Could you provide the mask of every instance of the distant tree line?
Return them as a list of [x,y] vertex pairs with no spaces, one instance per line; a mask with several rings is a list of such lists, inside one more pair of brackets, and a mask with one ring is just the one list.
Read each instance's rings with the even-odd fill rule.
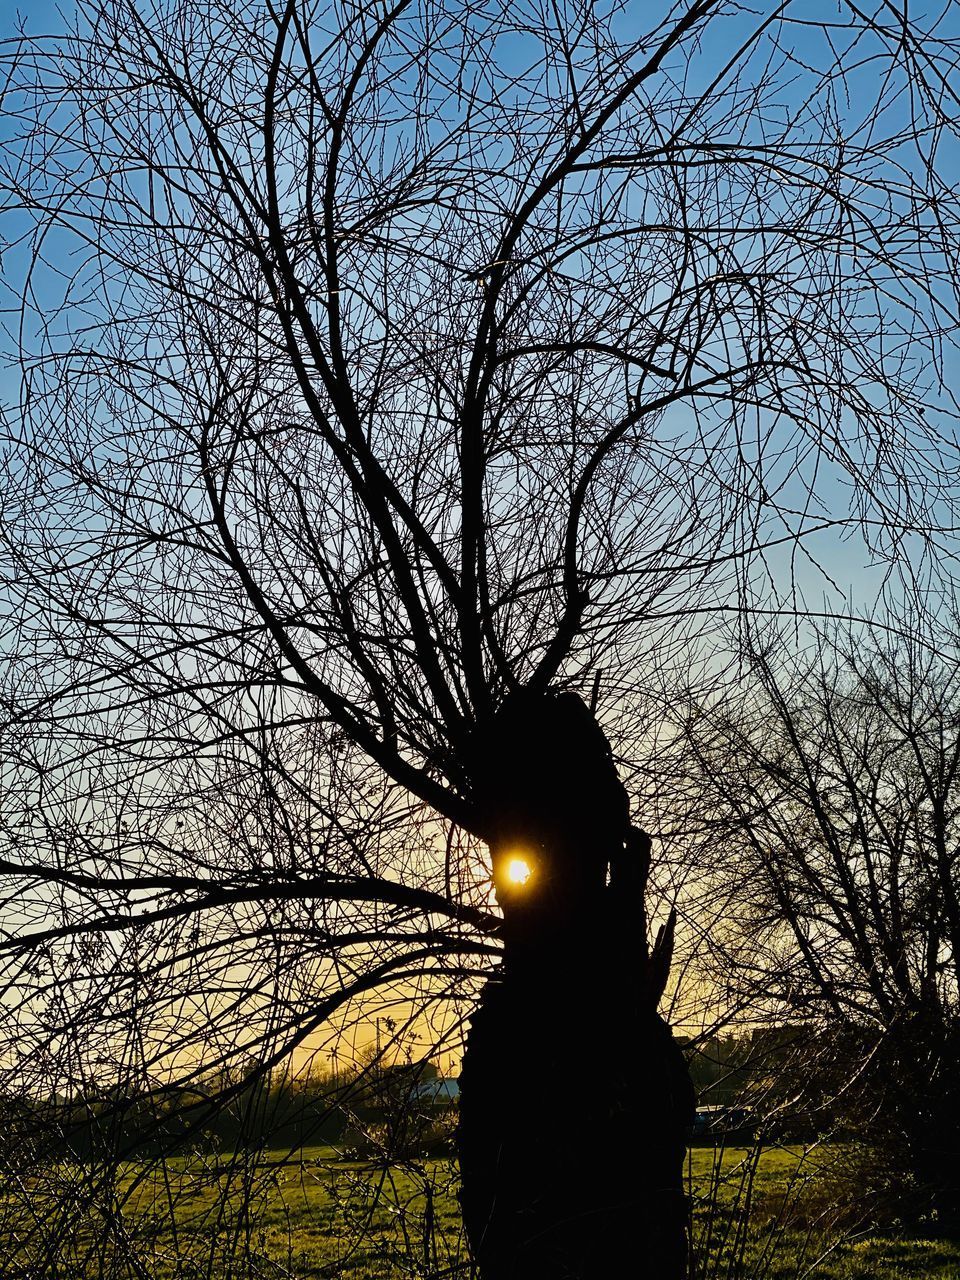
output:
[[[166,1151],[231,1152],[245,1147],[287,1150],[330,1144],[347,1156],[380,1154],[394,1158],[412,1151],[442,1151],[448,1144],[456,1105],[430,1085],[441,1079],[439,1070],[430,1060],[385,1063],[368,1054],[364,1060],[336,1071],[325,1068],[300,1074],[279,1070],[266,1077],[242,1064],[206,1073],[190,1085],[176,1084],[152,1089],[107,1087],[70,1095],[3,1097],[0,1112],[5,1132],[31,1136],[37,1157],[90,1159],[109,1154],[141,1157]],[[816,1031],[801,1024],[754,1028],[748,1031],[679,1037],[701,1105],[725,1107],[755,1105],[780,1135],[805,1136],[837,1125],[839,1112],[824,1104],[818,1108],[799,1078]],[[601,1062],[585,1067],[582,1086],[586,1092],[606,1068]],[[516,1076],[516,1089],[533,1096],[543,1082]],[[851,1057],[864,1050],[849,1028],[845,1037]]]
[[302,1075],[280,1071],[264,1078],[253,1064],[210,1072],[189,1085],[124,1090],[109,1086],[80,1095],[0,1097],[0,1124],[21,1151],[26,1139],[40,1162],[53,1158],[142,1157],[163,1152],[228,1152],[243,1148],[293,1149],[325,1144],[340,1146],[345,1154],[401,1156],[412,1147],[438,1146],[450,1125],[436,1124],[448,1104],[436,1101],[428,1085],[440,1076],[437,1067],[428,1061],[385,1064],[369,1059],[334,1073],[325,1069]]

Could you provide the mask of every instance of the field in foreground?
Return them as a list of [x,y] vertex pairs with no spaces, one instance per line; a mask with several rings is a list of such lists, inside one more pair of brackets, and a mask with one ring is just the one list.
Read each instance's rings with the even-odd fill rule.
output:
[[[169,1159],[162,1164],[129,1164],[108,1172],[92,1166],[59,1167],[18,1186],[7,1185],[0,1199],[0,1251],[15,1262],[7,1274],[38,1280],[42,1277],[139,1277],[160,1280],[392,1280],[467,1275],[457,1204],[455,1168],[441,1160],[385,1167],[336,1160],[328,1147],[294,1151]],[[828,1280],[960,1280],[960,1247],[936,1241],[887,1238],[871,1234],[857,1220],[855,1187],[841,1150],[825,1147],[805,1152],[799,1148],[693,1150],[688,1165],[697,1251],[696,1280],[795,1280],[808,1276]]]

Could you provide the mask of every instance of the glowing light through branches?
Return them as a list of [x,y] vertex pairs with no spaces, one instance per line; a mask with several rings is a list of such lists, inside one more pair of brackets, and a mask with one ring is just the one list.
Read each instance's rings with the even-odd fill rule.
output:
[[513,856],[507,861],[505,876],[507,883],[515,887],[523,886],[528,882],[532,874],[532,868],[530,864],[523,856]]

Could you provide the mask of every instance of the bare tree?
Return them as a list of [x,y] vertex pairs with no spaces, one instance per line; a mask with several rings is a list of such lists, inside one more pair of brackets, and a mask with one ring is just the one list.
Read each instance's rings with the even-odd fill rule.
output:
[[[951,1235],[959,1229],[956,1154],[960,1140],[958,1104],[958,870],[957,791],[960,780],[960,676],[954,618],[934,622],[902,609],[873,628],[833,627],[798,657],[770,639],[750,655],[755,681],[748,693],[700,707],[690,718],[688,740],[714,826],[711,839],[722,838],[729,867],[729,925],[717,951],[754,992],[755,1003],[799,1024],[807,1105],[819,1097],[822,1125],[842,1119],[881,1153],[886,1181],[899,1174],[898,1211],[926,1216]],[[802,1095],[804,1082],[795,1074],[792,1088]]]
[[[82,0],[72,34],[7,43],[3,172],[21,396],[6,428],[5,587],[6,942],[17,1042],[74,1087],[102,1073],[164,1081],[242,1052],[277,1064],[327,1022],[385,987],[449,1012],[454,996],[470,1005],[500,943],[484,840],[502,898],[512,842],[521,838],[543,871],[572,863],[556,832],[583,834],[593,778],[608,803],[582,867],[592,892],[620,874],[642,935],[646,842],[635,831],[602,734],[585,714],[577,786],[543,788],[536,756],[558,759],[544,735],[573,690],[593,697],[635,792],[649,763],[643,694],[685,664],[712,614],[756,607],[764,572],[773,580],[770,607],[797,606],[794,563],[809,538],[851,529],[878,556],[895,556],[905,534],[953,523],[951,400],[939,376],[954,337],[957,200],[938,158],[952,136],[956,46],[950,26],[846,5],[822,23],[788,2],[757,13],[705,0],[639,18],[625,5],[213,3]],[[583,954],[578,1000],[636,972],[652,1078],[666,1088],[672,1049],[652,1011],[659,969],[642,990],[646,939],[633,957]],[[482,749],[523,705],[517,778],[497,783]],[[678,1095],[664,1149],[675,1150],[686,1104]]]

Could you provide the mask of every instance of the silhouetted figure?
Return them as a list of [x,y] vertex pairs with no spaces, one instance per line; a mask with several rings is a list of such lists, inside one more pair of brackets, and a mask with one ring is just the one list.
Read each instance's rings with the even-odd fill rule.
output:
[[459,1148],[465,1228],[483,1280],[614,1280],[618,1275],[673,1280],[685,1274],[687,1248],[682,1163],[695,1101],[685,1063],[656,1007],[666,981],[672,924],[648,955],[643,897],[649,863],[650,840],[629,825],[628,802],[604,735],[584,703],[573,693],[538,695],[523,691],[512,695],[476,739],[475,788],[492,852],[495,889],[503,911],[505,952],[501,972],[488,983],[471,1025],[461,1078]]

